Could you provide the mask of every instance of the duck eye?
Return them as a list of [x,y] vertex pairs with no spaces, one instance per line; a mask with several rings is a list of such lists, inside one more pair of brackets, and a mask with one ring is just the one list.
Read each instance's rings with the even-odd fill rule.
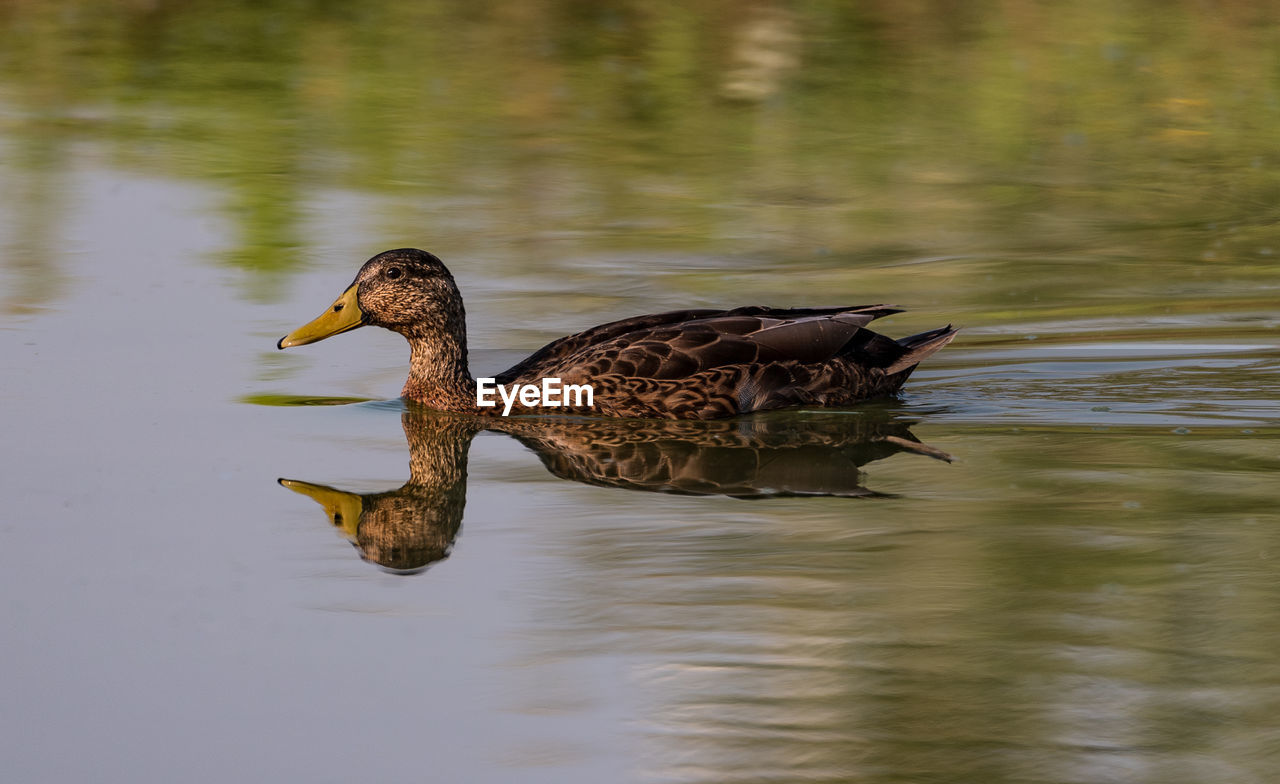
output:
[[391,267],[387,269],[385,275],[390,279],[397,279],[401,277],[403,273],[401,269],[397,267]]

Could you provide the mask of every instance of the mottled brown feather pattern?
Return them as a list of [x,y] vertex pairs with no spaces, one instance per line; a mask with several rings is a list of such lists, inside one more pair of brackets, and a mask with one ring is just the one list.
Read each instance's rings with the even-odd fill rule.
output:
[[[887,308],[874,305],[818,315],[780,316],[760,307],[751,309],[763,315],[714,314],[672,325],[643,328],[569,351],[543,349],[540,362],[520,365],[496,377],[500,383],[537,383],[545,376],[560,377],[564,383],[591,383],[595,389],[594,410],[579,409],[574,412],[620,417],[683,419],[711,419],[794,406],[836,407],[894,393],[911,372],[885,372],[887,368],[907,354],[914,344],[896,342],[861,326]],[[925,334],[950,340],[950,328]]]

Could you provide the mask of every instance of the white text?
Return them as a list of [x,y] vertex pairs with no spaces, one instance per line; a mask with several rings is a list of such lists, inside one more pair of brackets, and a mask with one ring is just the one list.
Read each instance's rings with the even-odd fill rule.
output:
[[543,378],[540,384],[514,384],[507,386],[497,384],[495,378],[477,378],[476,403],[478,407],[493,407],[498,404],[497,397],[501,398],[503,405],[502,416],[508,416],[517,401],[524,407],[560,407],[564,406],[579,407],[593,407],[593,387],[588,384],[572,384],[562,385],[558,377]]

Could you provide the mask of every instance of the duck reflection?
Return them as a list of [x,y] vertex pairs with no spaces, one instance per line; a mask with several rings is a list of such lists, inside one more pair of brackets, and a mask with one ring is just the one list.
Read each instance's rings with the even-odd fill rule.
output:
[[905,450],[949,461],[951,456],[916,441],[905,423],[862,416],[807,414],[800,426],[794,415],[767,415],[731,420],[661,422],[648,420],[580,421],[549,427],[533,420],[515,420],[500,428],[536,452],[549,472],[561,478],[597,485],[687,495],[717,495],[743,499],[806,496],[859,497],[881,495],[861,485],[861,466]]
[[459,530],[465,505],[467,460],[472,439],[481,429],[478,418],[444,413],[409,410],[401,418],[410,449],[410,478],[401,488],[386,492],[358,494],[304,481],[280,478],[279,483],[320,503],[332,523],[351,541],[365,559],[395,573],[413,574],[447,557]]
[[950,455],[918,442],[905,422],[871,414],[766,415],[727,420],[679,421],[580,419],[492,419],[412,408],[401,417],[410,452],[410,479],[398,490],[363,495],[293,479],[279,479],[279,483],[320,503],[330,518],[367,560],[395,573],[413,574],[447,557],[461,526],[466,493],[466,469],[471,441],[482,429],[506,433],[532,450],[554,476],[593,485],[695,496],[723,496],[746,499],[810,496],[868,497],[884,495],[862,486],[862,466],[904,451],[950,462]]

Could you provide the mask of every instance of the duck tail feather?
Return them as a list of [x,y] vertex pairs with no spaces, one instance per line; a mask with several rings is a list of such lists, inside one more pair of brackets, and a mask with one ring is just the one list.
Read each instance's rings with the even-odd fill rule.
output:
[[905,353],[884,369],[885,374],[890,375],[913,368],[921,361],[939,350],[951,342],[959,332],[949,324],[945,327],[910,336],[896,342],[905,349]]

